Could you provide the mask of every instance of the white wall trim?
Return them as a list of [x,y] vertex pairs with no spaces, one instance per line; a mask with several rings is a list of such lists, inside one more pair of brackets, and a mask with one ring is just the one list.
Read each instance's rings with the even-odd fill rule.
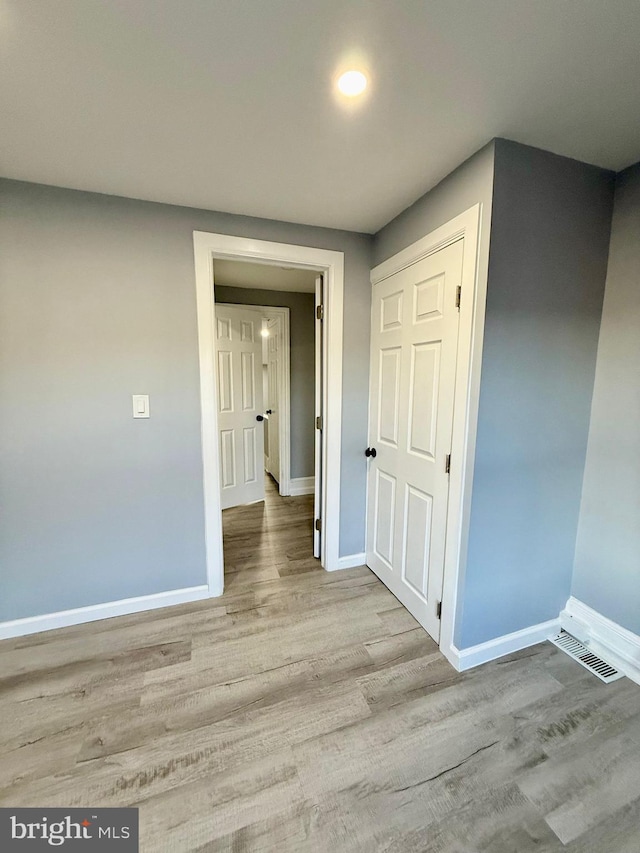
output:
[[372,284],[376,284],[421,260],[437,252],[461,238],[467,236],[470,227],[476,226],[480,215],[481,205],[477,204],[457,216],[378,265],[371,270],[370,279]]
[[290,489],[289,494],[292,496],[296,496],[314,494],[315,488],[315,479],[314,475],[309,477],[295,478],[290,479]]
[[324,293],[324,276],[319,272],[315,277],[314,310],[315,314],[314,325],[314,472],[314,503],[313,557],[320,559],[322,552],[322,533],[315,524],[315,519],[321,518],[322,512],[323,481],[325,474],[323,454],[324,441],[322,431],[317,429],[318,419],[323,417],[323,401],[325,396],[323,362],[324,340],[322,312],[325,300]]
[[640,684],[640,636],[614,622],[574,597],[569,597],[565,609],[559,614],[562,628],[573,635],[596,653],[601,655],[617,667],[636,683]]
[[442,614],[439,643],[442,651],[448,658],[454,645],[461,567],[465,565],[470,518],[472,486],[479,402],[480,382],[487,288],[486,270],[480,275],[479,256],[482,204],[477,204],[374,268],[371,273],[371,281],[373,285],[460,239],[464,239],[462,283],[451,454],[451,467],[448,501],[444,575],[442,597]]
[[363,552],[353,554],[340,557],[335,565],[329,571],[336,571],[358,567],[366,565],[366,554]]
[[508,634],[496,638],[483,643],[460,650],[452,644],[441,649],[454,668],[459,671],[464,671],[547,640],[559,630],[561,620],[557,618]]
[[93,605],[31,617],[7,621],[0,623],[0,640],[106,619],[119,616],[201,600],[209,597],[209,588],[205,585],[201,585]]
[[322,509],[323,529],[321,561],[324,568],[330,570],[338,565],[339,553],[341,458],[343,325],[344,253],[336,251],[197,231],[193,232],[194,248],[200,372],[201,423],[207,576],[211,596],[221,595],[224,587],[224,564],[219,486],[219,458],[217,416],[217,393],[215,373],[215,307],[213,289],[213,258],[222,258],[296,267],[324,272],[325,290],[325,331],[323,343],[323,384],[327,391],[323,401],[323,446]]

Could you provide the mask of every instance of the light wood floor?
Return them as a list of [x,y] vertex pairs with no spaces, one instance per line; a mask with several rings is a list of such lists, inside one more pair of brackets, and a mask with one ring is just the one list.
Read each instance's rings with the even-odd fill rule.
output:
[[640,687],[624,679],[607,687],[548,643],[461,675],[454,672],[425,633],[366,568],[328,574],[310,557],[311,498],[279,499],[271,488],[266,503],[224,512],[228,575],[224,597],[0,643],[0,804],[7,806],[139,806],[142,851],[159,851],[371,851],[473,853],[519,853],[566,850],[583,853],[640,853]]

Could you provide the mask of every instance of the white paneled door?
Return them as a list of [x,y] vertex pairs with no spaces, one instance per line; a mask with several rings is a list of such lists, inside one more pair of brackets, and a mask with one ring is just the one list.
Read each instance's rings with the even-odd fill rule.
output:
[[269,333],[267,339],[267,369],[268,373],[267,384],[267,405],[269,448],[268,461],[268,471],[279,485],[281,480],[280,457],[280,390],[279,385],[281,373],[280,360],[283,356],[282,350],[282,336],[281,327],[283,322],[281,317],[267,318],[266,329]]
[[368,461],[367,564],[437,641],[440,633],[439,611],[443,582],[449,475],[459,321],[458,292],[462,274],[463,240],[459,240],[376,284],[373,289],[371,341],[371,382]]
[[221,503],[223,509],[264,499],[264,447],[261,321],[260,313],[243,307],[218,304],[216,308],[216,367],[217,373]]

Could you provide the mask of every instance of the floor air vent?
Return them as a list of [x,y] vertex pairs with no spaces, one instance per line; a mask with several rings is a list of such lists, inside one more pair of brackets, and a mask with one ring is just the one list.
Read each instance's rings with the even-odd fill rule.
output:
[[579,641],[571,635],[562,629],[555,637],[550,638],[550,641],[567,654],[576,660],[604,682],[607,683],[623,678],[624,674],[595,654]]

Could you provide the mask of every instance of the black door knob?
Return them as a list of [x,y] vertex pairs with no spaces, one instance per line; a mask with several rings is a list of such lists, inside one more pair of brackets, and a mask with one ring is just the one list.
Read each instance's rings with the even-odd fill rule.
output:
[[377,456],[377,452],[375,448],[367,448],[365,451],[365,456],[369,458],[369,457],[374,458]]
[[260,422],[264,420],[264,419],[263,415],[257,415],[256,418],[256,420]]
[[271,414],[273,413],[271,409],[267,409],[266,412],[266,414]]

